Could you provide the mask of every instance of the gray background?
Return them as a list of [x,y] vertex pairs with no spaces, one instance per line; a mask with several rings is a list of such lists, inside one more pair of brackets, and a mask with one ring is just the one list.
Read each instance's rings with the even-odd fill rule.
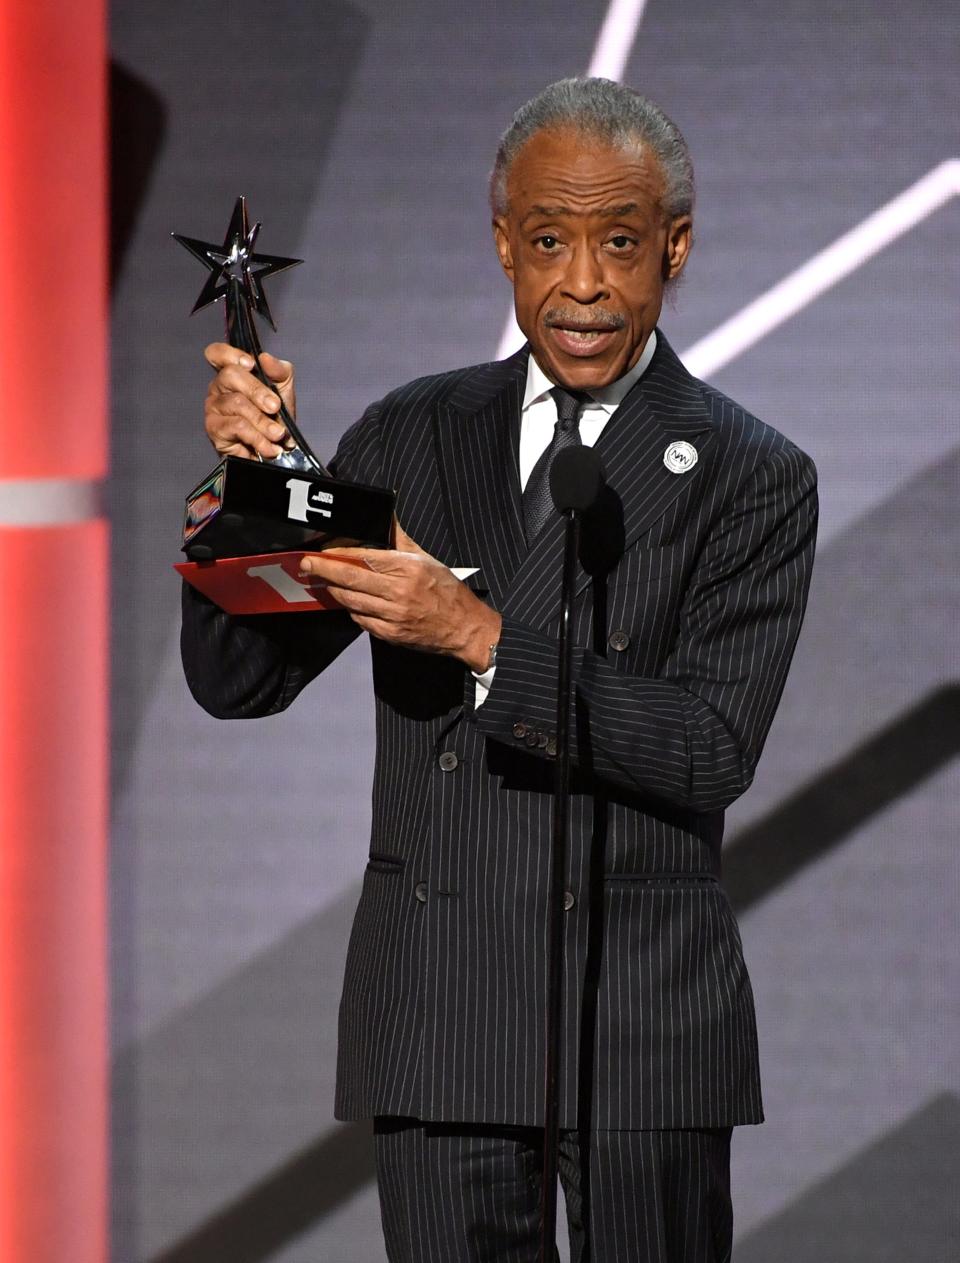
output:
[[[239,191],[263,221],[262,249],[307,260],[269,291],[282,332],[268,342],[297,363],[302,423],[322,454],[370,400],[409,378],[493,356],[510,298],[490,245],[484,186],[496,139],[514,107],[555,77],[585,70],[607,6],[601,0],[495,3],[141,0],[113,10],[114,278],[114,807],[112,907],[114,1263],[372,1263],[383,1258],[366,1128],[337,1126],[331,1116],[336,1011],[347,933],[365,857],[372,733],[368,651],[361,640],[286,715],[249,724],[218,724],[193,705],[179,672],[176,555],[182,494],[212,465],[198,419],[208,373],[199,349],[221,332],[218,311],[185,318],[203,275],[168,232],[218,239]],[[734,1136],[738,1263],[949,1263],[960,1251],[956,1189],[960,1135],[957,800],[960,787],[960,659],[956,630],[960,436],[956,402],[960,205],[955,197],[716,375],[715,384],[808,449],[820,467],[824,525],[807,626],[755,786],[731,814],[726,866],[757,994],[768,1123]],[[698,174],[697,242],[687,279],[661,323],[680,352],[939,163],[956,155],[958,8],[946,0],[917,7],[804,0],[672,4],[650,0],[624,76],[674,115],[692,146]]]

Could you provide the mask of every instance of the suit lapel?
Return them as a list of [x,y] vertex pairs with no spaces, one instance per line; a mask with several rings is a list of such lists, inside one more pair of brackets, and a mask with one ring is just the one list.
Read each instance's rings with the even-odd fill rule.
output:
[[[658,345],[651,364],[606,425],[595,448],[601,458],[618,516],[622,513],[623,549],[629,548],[657,521],[678,496],[694,488],[703,470],[703,458],[714,441],[713,424],[705,408],[697,382],[686,371],[658,329]],[[501,612],[533,626],[545,626],[559,608],[564,522],[557,516],[541,533],[513,578]],[[674,474],[664,464],[664,454],[672,440],[694,441],[700,460],[690,472]],[[578,565],[577,592],[590,581],[590,576]]]
[[459,381],[437,410],[436,443],[446,506],[458,552],[456,564],[479,567],[496,607],[501,603],[526,552],[521,513],[518,459],[520,413],[526,378],[527,348],[506,360],[484,365]]

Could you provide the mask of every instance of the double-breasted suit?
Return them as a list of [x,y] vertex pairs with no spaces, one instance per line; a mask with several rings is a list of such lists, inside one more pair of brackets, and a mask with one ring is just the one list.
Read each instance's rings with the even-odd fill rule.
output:
[[[815,471],[810,460],[784,437],[689,375],[660,333],[653,361],[604,429],[597,445],[608,489],[585,524],[574,617],[573,795],[566,907],[566,974],[561,1126],[603,1128],[723,1127],[762,1118],[753,1002],[735,920],[719,880],[724,808],[749,786],[779,698],[800,626],[812,560],[816,519]],[[370,641],[378,715],[370,854],[348,953],[340,1022],[337,1115],[343,1119],[390,1113],[432,1120],[538,1125],[542,1120],[547,916],[562,524],[557,517],[528,548],[523,534],[517,454],[527,350],[510,359],[415,381],[374,404],[342,440],[334,463],[338,477],[397,489],[399,517],[408,535],[451,567],[476,567],[468,582],[504,616],[492,688],[478,707],[473,674],[458,661]],[[187,678],[198,701],[216,716],[249,717],[277,712],[360,632],[344,613],[232,619],[185,586],[182,645]],[[668,447],[689,444],[680,472],[664,463]]]

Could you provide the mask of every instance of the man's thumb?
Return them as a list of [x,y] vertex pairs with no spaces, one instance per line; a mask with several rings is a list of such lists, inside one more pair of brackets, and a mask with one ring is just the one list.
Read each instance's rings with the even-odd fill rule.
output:
[[285,386],[291,382],[293,377],[293,364],[267,352],[262,352],[260,356],[260,364],[267,377],[276,384],[280,386]]

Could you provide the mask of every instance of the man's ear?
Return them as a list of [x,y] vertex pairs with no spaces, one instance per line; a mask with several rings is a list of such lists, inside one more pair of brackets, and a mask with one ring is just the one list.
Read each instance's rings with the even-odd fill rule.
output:
[[680,216],[672,220],[668,228],[663,267],[664,280],[675,280],[681,273],[686,263],[692,244],[692,218],[688,216]]
[[514,276],[514,266],[507,220],[505,216],[496,216],[492,224],[496,248],[501,265],[508,278],[512,281]]

